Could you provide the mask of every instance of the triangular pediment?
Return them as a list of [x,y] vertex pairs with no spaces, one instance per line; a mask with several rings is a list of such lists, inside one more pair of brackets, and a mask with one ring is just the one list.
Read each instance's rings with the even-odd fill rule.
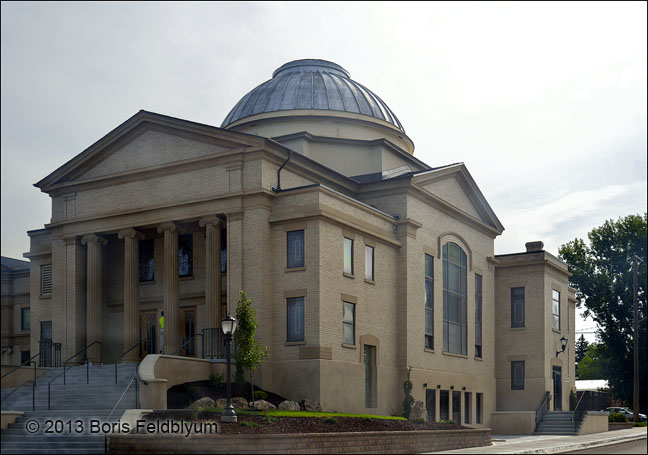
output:
[[253,136],[152,113],[145,111],[140,111],[94,144],[35,185],[46,192],[58,185],[99,179],[145,169],[161,168],[169,164],[185,162],[224,153],[230,150],[263,146],[264,139]]
[[501,233],[504,228],[463,163],[417,173],[413,177],[413,183],[448,204],[493,228]]

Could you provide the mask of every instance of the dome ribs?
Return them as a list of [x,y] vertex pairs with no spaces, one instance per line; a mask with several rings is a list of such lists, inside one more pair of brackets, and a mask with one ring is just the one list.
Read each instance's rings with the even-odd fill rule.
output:
[[338,111],[365,115],[391,124],[405,133],[401,123],[384,101],[368,88],[351,79],[347,70],[332,62],[315,59],[305,59],[288,62],[273,72],[273,78],[258,86],[243,97],[233,108],[220,126],[225,127],[244,118],[259,114],[290,110],[309,110]]

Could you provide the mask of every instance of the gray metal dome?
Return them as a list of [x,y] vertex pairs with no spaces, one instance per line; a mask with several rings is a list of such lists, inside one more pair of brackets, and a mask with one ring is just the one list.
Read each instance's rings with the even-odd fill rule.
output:
[[320,110],[339,111],[367,115],[390,123],[405,132],[400,122],[388,106],[373,92],[350,78],[350,74],[342,67],[329,61],[314,59],[301,59],[284,64],[273,73],[273,77],[246,94],[233,108],[222,123],[223,128],[241,119],[258,114],[288,110]]

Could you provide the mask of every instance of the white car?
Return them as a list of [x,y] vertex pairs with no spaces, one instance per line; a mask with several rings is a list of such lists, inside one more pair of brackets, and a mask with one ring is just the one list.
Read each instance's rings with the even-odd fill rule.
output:
[[[633,421],[633,411],[626,407],[610,407],[605,409],[605,411],[612,413],[614,412],[624,414],[628,420],[629,421]],[[647,420],[647,416],[644,414],[639,413],[639,420],[640,422],[644,422]]]

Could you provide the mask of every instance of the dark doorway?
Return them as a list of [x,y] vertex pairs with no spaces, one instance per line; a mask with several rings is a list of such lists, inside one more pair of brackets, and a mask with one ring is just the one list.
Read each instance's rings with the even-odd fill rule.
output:
[[562,388],[561,371],[561,367],[553,366],[554,398],[554,411],[562,411]]
[[182,347],[180,350],[180,356],[195,357],[196,355],[196,313],[196,307],[180,308],[180,325],[182,332]]
[[153,310],[153,311],[140,312],[140,339],[142,342],[140,346],[140,357],[144,357],[149,354],[153,354],[157,353],[157,320],[156,322],[157,311]]

